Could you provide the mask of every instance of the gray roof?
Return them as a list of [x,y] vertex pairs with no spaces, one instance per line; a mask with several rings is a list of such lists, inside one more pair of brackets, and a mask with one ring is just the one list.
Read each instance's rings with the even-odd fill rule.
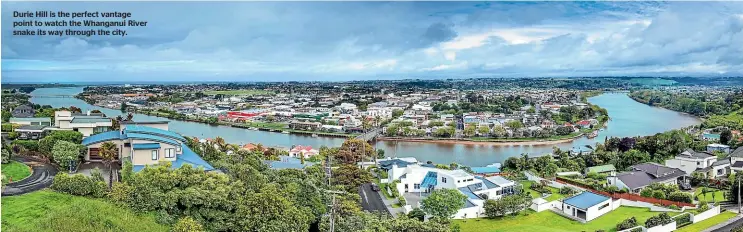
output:
[[25,118],[13,117],[8,120],[11,122],[51,122],[51,118],[47,117],[29,117]]
[[739,147],[732,152],[730,156],[733,157],[743,158],[743,146],[742,146],[740,147]]
[[716,157],[715,156],[706,152],[697,152],[691,149],[687,149],[687,150],[676,156],[679,157],[680,157],[692,159],[704,159],[712,157]]
[[106,118],[94,116],[76,116],[72,119],[71,123],[83,123],[102,122],[108,122],[113,121],[109,118]]
[[399,159],[392,159],[390,160],[384,160],[378,161],[379,163],[380,168],[385,169],[391,169],[392,165],[395,164],[399,167],[407,167],[407,165],[412,164],[414,163],[406,161]]
[[743,167],[743,162],[739,161],[734,163],[730,166],[735,168],[739,168]]
[[730,163],[730,159],[726,159],[728,158],[720,160],[719,160],[715,162],[710,166],[715,167],[713,166],[729,165]]
[[40,131],[49,126],[43,125],[25,125],[16,129],[16,131]]
[[665,181],[670,179],[674,179],[685,175],[685,172],[677,168],[672,168],[654,163],[642,163],[631,167],[636,171],[625,172],[618,174],[617,178],[621,180],[629,189],[634,189],[647,186],[653,183]]

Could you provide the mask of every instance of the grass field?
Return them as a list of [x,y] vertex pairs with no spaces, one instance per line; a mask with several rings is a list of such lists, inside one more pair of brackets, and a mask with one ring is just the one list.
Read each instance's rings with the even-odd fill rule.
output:
[[169,231],[169,226],[157,224],[153,215],[138,215],[130,210],[102,200],[92,199],[55,192],[48,190],[44,190],[18,196],[2,197],[2,232],[21,231],[58,231],[62,232],[71,231],[91,232],[106,231]]
[[679,232],[695,232],[702,231],[708,228],[723,222],[727,220],[736,216],[736,214],[732,212],[728,211],[727,211],[718,215],[700,222],[683,227],[677,230],[674,231]]
[[6,164],[2,164],[1,169],[3,177],[2,182],[7,184],[11,180],[15,182],[19,181],[31,175],[32,171],[31,171],[30,167],[20,162],[12,161]]
[[272,93],[270,91],[262,90],[256,90],[250,89],[252,90],[232,90],[212,91],[205,91],[204,94],[209,95],[223,94],[224,95],[239,95],[246,96],[257,95],[268,94]]
[[[515,216],[510,216],[494,219],[489,219],[485,218],[479,219],[453,220],[453,222],[461,226],[461,231],[476,232],[509,232],[532,231],[551,231],[555,232],[594,231],[600,230],[611,231],[615,231],[616,224],[623,220],[634,216],[638,221],[639,224],[643,224],[650,217],[659,214],[658,212],[651,212],[646,208],[637,208],[623,206],[585,224],[561,216],[549,210],[537,213],[531,210],[526,210]],[[672,216],[677,213],[668,214]]]
[[706,188],[709,190],[713,190],[716,192],[708,192],[705,197],[705,195],[702,195],[702,189],[704,188],[699,188],[695,190],[694,196],[698,197],[699,200],[704,200],[711,203],[717,201],[717,202],[724,201],[725,201],[724,190],[722,190],[711,188]]

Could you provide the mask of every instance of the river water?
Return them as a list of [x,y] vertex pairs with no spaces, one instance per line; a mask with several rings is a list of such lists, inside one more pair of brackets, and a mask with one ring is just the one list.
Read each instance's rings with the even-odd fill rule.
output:
[[[513,146],[472,145],[454,144],[443,144],[408,142],[380,141],[374,145],[379,149],[384,149],[387,156],[415,157],[420,161],[429,161],[446,164],[454,162],[470,166],[483,166],[496,162],[502,162],[509,157],[518,156],[523,153],[528,153],[531,157],[546,154],[552,151],[552,146],[557,146],[563,149],[586,149],[584,145],[589,145],[604,141],[606,137],[644,136],[701,123],[698,118],[684,114],[635,102],[623,93],[607,93],[588,99],[590,103],[606,108],[611,118],[607,128],[600,132],[596,138],[590,139],[584,137],[570,142],[553,145]],[[291,147],[293,145],[309,145],[314,147],[327,146],[340,146],[344,140],[340,138],[316,137],[301,135],[249,130],[224,126],[214,126],[200,123],[171,120],[169,129],[187,136],[195,136],[201,138],[211,138],[220,136],[230,143],[240,144],[253,143],[259,143],[269,146]],[[121,114],[120,111],[97,107],[75,98],[58,98],[59,95],[74,95],[82,91],[82,87],[73,87],[69,88],[44,88],[33,91],[31,101],[36,104],[63,107],[75,106],[80,108],[84,111],[97,109],[112,117]],[[135,114],[134,121],[170,120],[165,118],[139,114]]]

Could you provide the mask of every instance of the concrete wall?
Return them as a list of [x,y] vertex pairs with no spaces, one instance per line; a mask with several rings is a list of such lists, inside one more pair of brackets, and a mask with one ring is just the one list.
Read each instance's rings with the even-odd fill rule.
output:
[[710,218],[719,214],[720,214],[720,206],[716,206],[702,213],[694,215],[692,215],[692,222],[695,223],[699,222],[706,219]]
[[473,207],[472,207],[461,209],[455,214],[454,219],[455,219],[476,218],[480,216],[481,212],[480,213],[481,207],[475,206]]
[[647,228],[646,232],[669,232],[675,230],[676,230],[676,222],[674,221],[670,223],[669,224],[656,226],[651,228]]
[[557,208],[559,209],[562,204],[561,202],[556,200],[556,201],[547,202],[545,203],[539,204],[531,203],[533,204],[529,207],[533,210],[537,212],[539,212],[550,209],[551,208]]
[[83,137],[87,137],[93,134],[93,128],[89,128],[81,127],[82,128],[77,128],[78,130],[78,132],[82,133]]

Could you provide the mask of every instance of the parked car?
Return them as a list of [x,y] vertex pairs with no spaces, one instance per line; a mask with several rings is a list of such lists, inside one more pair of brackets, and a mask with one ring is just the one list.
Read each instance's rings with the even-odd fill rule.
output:
[[380,187],[378,185],[374,184],[372,184],[371,187],[372,190],[375,191],[380,191]]

